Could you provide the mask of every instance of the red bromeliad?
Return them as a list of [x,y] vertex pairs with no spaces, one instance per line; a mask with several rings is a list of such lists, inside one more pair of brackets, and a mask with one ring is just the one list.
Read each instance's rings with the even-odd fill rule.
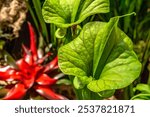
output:
[[41,65],[44,61],[50,54],[49,52],[46,56],[42,57],[44,58],[39,58],[37,53],[36,42],[35,38],[34,31],[30,23],[28,23],[29,30],[30,34],[30,49],[29,49],[23,45],[24,54],[23,58],[22,58],[16,62],[17,68],[12,68],[8,66],[4,67],[5,68],[0,68],[0,80],[7,81],[17,81],[17,83],[12,86],[11,87],[6,95],[3,99],[7,100],[18,99],[22,99],[30,89],[33,89],[42,96],[48,99],[66,99],[62,96],[57,94],[51,89],[51,85],[55,84],[57,80],[58,79],[52,78],[46,73],[51,73],[58,68],[58,58],[56,57],[49,63],[45,65]]

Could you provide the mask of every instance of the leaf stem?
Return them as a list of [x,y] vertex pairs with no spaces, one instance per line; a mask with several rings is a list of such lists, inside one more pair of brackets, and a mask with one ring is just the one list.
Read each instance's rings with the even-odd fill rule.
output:
[[129,91],[130,95],[129,99],[134,96],[133,88],[133,84],[131,84],[129,85],[129,89],[130,93]]
[[64,44],[64,45],[70,42],[71,40],[72,42],[72,33],[71,28],[70,26],[67,30],[67,33],[65,37]]
[[118,16],[119,18],[128,17],[126,16],[136,15],[136,13],[134,12],[120,16]]
[[128,88],[127,86],[125,89],[124,87],[124,94],[123,92],[124,98],[124,100],[128,100],[129,99]]
[[55,34],[56,30],[56,26],[54,24],[50,24],[50,30],[51,42],[55,48],[56,46],[57,48],[56,44],[57,46],[57,42]]
[[82,96],[80,90],[77,90],[74,86],[73,84],[74,76],[68,75],[70,76],[68,76],[72,84],[74,92],[75,92],[76,97],[78,100],[82,100]]

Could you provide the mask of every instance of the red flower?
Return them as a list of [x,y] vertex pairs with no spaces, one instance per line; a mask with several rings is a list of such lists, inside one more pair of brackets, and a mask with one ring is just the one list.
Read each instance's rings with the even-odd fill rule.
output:
[[0,68],[0,80],[7,81],[17,81],[17,83],[10,87],[9,86],[9,90],[5,97],[3,99],[7,100],[18,99],[22,99],[26,94],[29,89],[33,89],[38,93],[48,99],[66,99],[62,96],[57,94],[51,89],[51,85],[55,84],[57,80],[57,79],[51,77],[47,75],[47,73],[51,73],[56,69],[58,68],[58,58],[56,57],[49,63],[46,65],[42,65],[42,64],[47,57],[50,56],[50,53],[49,53],[45,56],[43,58],[39,58],[37,53],[36,42],[35,38],[34,31],[30,23],[28,23],[29,30],[30,34],[30,49],[29,49],[23,45],[24,54],[23,58],[22,58],[16,62],[17,68],[12,68],[8,66],[4,67],[5,68]]

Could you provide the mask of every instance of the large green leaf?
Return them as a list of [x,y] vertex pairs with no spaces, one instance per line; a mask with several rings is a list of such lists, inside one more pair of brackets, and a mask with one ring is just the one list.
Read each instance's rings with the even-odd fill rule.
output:
[[85,25],[79,36],[71,42],[60,48],[58,53],[60,70],[61,69],[65,74],[75,76],[74,83],[75,87],[78,88],[82,88],[86,86],[88,87],[88,89],[94,92],[97,92],[113,90],[125,87],[129,85],[131,83],[139,76],[141,68],[141,65],[132,49],[132,43],[128,36],[123,33],[117,26],[117,25],[119,18],[117,17],[113,17],[108,23],[98,22],[91,22]]
[[47,23],[53,23],[60,27],[68,27],[77,24],[81,23],[84,20],[89,16],[99,13],[105,13],[109,12],[109,0],[45,0],[42,11],[44,19]]

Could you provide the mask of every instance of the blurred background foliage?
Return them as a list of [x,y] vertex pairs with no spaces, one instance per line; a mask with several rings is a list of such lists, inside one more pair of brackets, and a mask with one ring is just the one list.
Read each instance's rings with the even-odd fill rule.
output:
[[[8,53],[16,59],[20,57],[21,55],[21,44],[24,43],[29,46],[29,36],[27,28],[27,21],[31,22],[35,29],[36,35],[37,33],[39,51],[41,48],[41,53],[44,52],[42,53],[49,51],[49,50],[53,51],[53,53],[57,54],[57,50],[61,44],[61,40],[56,38],[55,33],[58,27],[53,24],[46,24],[44,21],[42,14],[42,6],[45,0],[0,0],[0,66],[3,66],[7,62],[4,57],[4,54],[8,54]],[[112,17],[116,16],[120,16],[128,13],[135,12],[137,16],[129,16],[121,18],[118,26],[132,39],[134,45],[134,49],[138,56],[143,66],[141,74],[137,81],[136,81],[128,87],[122,90],[120,90],[115,94],[119,97],[118,98],[125,99],[129,99],[135,95],[139,93],[139,90],[134,92],[133,87],[136,87],[137,84],[142,83],[146,84],[150,86],[150,0],[110,0],[110,12],[106,14],[97,14],[90,17],[89,17],[80,24],[81,27],[85,24],[90,21],[102,21],[107,22]],[[18,5],[25,2],[26,6],[18,7],[21,9],[16,9],[18,14],[18,16],[17,17],[13,17],[13,21],[9,21],[5,22],[1,20],[2,18],[1,13],[2,15],[2,8],[5,6],[10,7],[10,3],[14,2],[12,1],[18,1]],[[21,27],[17,30],[18,32],[18,36],[17,33],[14,37],[12,24],[15,24],[21,16],[19,13],[22,12],[21,7],[26,15],[26,20],[24,16],[21,23],[17,23]],[[123,93],[123,97],[118,96],[118,92]],[[11,26],[7,28],[6,27],[6,26]],[[8,52],[3,52],[6,51]]]

